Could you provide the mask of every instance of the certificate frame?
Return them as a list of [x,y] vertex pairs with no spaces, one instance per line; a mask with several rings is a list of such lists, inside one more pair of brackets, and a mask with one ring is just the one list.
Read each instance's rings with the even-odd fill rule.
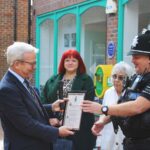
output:
[[83,101],[85,97],[86,92],[84,91],[72,91],[68,92],[68,100],[66,104],[65,113],[64,111],[63,125],[69,128],[72,128],[74,130],[78,130],[76,131],[80,130],[80,126],[82,114],[82,111],[81,106],[80,106]]

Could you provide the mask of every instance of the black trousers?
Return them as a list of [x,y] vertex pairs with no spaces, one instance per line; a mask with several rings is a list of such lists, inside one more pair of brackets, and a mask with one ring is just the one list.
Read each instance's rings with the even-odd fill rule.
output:
[[123,142],[123,144],[124,150],[150,150],[150,138],[140,139],[125,138]]

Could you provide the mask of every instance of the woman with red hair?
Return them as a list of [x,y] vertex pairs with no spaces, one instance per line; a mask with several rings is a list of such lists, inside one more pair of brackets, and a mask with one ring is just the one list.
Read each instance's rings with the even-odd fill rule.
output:
[[[59,99],[58,94],[60,81],[63,81],[63,98],[67,97],[67,93],[70,91],[86,91],[85,99],[90,99],[92,102],[94,98],[94,87],[93,82],[90,76],[86,74],[86,68],[84,63],[79,53],[75,50],[68,50],[63,53],[59,66],[58,72],[58,74],[53,76],[47,81],[41,94],[41,98],[43,103],[47,104],[48,103],[52,103],[58,99]],[[68,139],[59,139],[59,141],[55,144],[54,145],[54,150],[92,150],[95,145],[95,143],[96,137],[92,135],[91,128],[94,122],[94,115],[93,115],[89,113],[83,113],[81,120],[81,123],[80,130],[76,132],[72,137],[71,135]],[[60,126],[60,114],[54,114],[54,118],[50,120],[51,125],[56,126]],[[67,141],[68,144],[66,146],[64,141]],[[69,144],[71,145],[69,148]]]

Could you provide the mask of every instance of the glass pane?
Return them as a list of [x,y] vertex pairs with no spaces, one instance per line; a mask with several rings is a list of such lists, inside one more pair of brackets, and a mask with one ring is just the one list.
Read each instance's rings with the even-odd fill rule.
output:
[[81,53],[84,59],[85,65],[86,63],[87,73],[93,78],[96,70],[96,66],[101,64],[105,64],[106,39],[106,16],[105,9],[101,7],[93,7],[86,11],[82,16],[82,24],[81,43]]
[[51,21],[47,21],[45,22],[41,25],[41,29],[40,44],[40,61],[41,59],[40,64],[40,87],[42,88],[45,83],[53,73],[53,60],[54,62],[53,58],[54,55],[53,48],[54,50],[53,45],[53,22]]

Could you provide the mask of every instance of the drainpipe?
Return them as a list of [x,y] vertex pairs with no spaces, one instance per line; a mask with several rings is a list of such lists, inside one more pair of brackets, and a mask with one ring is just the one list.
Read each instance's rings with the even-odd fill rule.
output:
[[31,0],[28,0],[28,43],[31,43]]
[[14,0],[13,2],[14,16],[14,33],[13,31],[14,36],[13,37],[15,42],[17,39],[17,11],[18,5],[17,4],[17,0]]

